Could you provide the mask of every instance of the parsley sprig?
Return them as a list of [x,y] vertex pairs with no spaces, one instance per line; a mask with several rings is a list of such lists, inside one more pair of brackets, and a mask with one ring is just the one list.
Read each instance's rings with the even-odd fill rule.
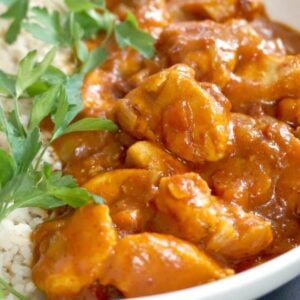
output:
[[[87,191],[77,186],[73,178],[69,176],[64,176],[59,172],[53,172],[48,164],[41,167],[43,157],[49,145],[64,134],[81,131],[102,130],[116,131],[117,127],[112,121],[98,118],[92,118],[82,119],[76,122],[72,122],[82,108],[80,92],[83,76],[82,74],[76,74],[69,77],[51,65],[55,54],[55,47],[47,53],[41,62],[36,62],[37,51],[29,52],[25,58],[20,62],[18,73],[13,76],[0,71],[0,94],[13,99],[14,107],[8,114],[4,112],[4,108],[0,105],[0,129],[5,133],[10,149],[8,153],[0,148],[0,222],[11,212],[17,208],[28,207],[38,207],[46,209],[51,209],[65,205],[77,208],[89,202],[92,197]],[[35,94],[28,124],[26,126],[22,123],[19,110],[21,98],[26,95],[28,90]],[[42,120],[48,116],[52,119],[54,126],[54,131],[47,145],[42,145],[39,126]],[[59,73],[59,77],[53,80],[53,75]],[[45,89],[36,88],[44,83]]]
[[29,8],[29,0],[1,0],[0,3],[2,3],[8,6],[6,12],[1,15],[1,17],[12,21],[5,35],[5,41],[10,44],[12,44],[17,38],[21,30],[23,20],[26,18]]
[[[74,52],[83,73],[87,73],[103,63],[109,57],[106,48],[108,40],[113,36],[121,49],[126,47],[130,47],[136,50],[146,58],[152,58],[155,52],[154,45],[154,39],[147,33],[139,28],[138,22],[133,14],[128,12],[127,18],[123,21],[119,21],[117,17],[107,9],[104,0],[64,0],[68,10],[63,14],[56,11],[50,13],[46,8],[36,7],[29,8],[29,0],[11,0],[13,1],[0,0],[2,2],[10,3],[6,11],[1,17],[13,20],[6,34],[6,41],[11,44],[16,40],[22,27],[36,38],[45,42],[61,48],[69,48]],[[103,42],[95,49],[89,52],[83,40],[96,38],[99,32],[104,32],[106,36]]]

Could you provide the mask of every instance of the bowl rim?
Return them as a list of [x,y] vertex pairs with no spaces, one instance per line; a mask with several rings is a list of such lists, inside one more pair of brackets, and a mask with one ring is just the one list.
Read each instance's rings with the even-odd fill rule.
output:
[[[261,292],[257,293],[257,290],[247,290],[247,295],[237,298],[233,296],[229,299],[253,299],[250,295],[262,296],[274,289],[286,283],[300,274],[300,246],[257,266],[232,276],[209,283],[202,285],[176,291],[143,297],[131,298],[133,300],[180,300],[185,299],[190,300],[211,299],[225,299],[234,292],[240,293],[241,290],[253,287],[260,283],[260,287]],[[272,279],[269,285],[263,287],[262,283],[265,283],[267,279]],[[283,272],[287,270],[290,272]]]

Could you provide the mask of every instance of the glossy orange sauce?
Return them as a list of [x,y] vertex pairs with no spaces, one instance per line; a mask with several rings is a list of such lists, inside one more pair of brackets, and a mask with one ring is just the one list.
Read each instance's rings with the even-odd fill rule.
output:
[[33,268],[33,281],[51,299],[108,299],[149,295],[181,289],[217,280],[260,264],[300,245],[300,34],[284,25],[272,22],[265,16],[262,4],[257,0],[168,0],[117,1],[107,1],[108,7],[123,19],[129,9],[136,15],[140,25],[156,39],[156,56],[150,61],[131,49],[119,50],[114,40],[110,41],[109,48],[111,55],[104,65],[87,75],[82,91],[84,110],[82,115],[112,118],[121,127],[117,133],[101,132],[71,134],[60,139],[54,146],[65,173],[73,175],[82,186],[105,199],[106,205],[91,204],[65,216],[41,225],[33,235],[36,256]]

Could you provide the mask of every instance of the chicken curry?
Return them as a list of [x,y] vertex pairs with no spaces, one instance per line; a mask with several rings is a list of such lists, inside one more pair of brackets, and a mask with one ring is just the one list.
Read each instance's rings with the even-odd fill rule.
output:
[[[57,212],[55,219],[43,224],[34,232],[35,258],[32,269],[34,283],[51,299],[111,299],[142,296],[177,290],[202,284],[220,279],[260,264],[289,250],[300,244],[300,57],[300,34],[267,18],[260,0],[123,0],[109,0],[106,5],[123,20],[129,11],[135,14],[140,25],[156,39],[156,56],[152,59],[146,59],[132,49],[119,49],[113,39],[107,41],[111,56],[102,66],[87,75],[82,90],[84,105],[82,116],[105,117],[112,119],[119,125],[119,131],[115,133],[101,131],[73,133],[59,139],[54,146],[65,173],[73,175],[82,186],[105,200],[105,204],[90,204],[79,209]],[[90,50],[96,46],[95,41],[87,43]]]

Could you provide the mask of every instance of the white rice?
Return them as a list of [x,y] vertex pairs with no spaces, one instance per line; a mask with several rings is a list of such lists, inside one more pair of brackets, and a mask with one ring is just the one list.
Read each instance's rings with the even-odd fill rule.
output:
[[[32,252],[31,233],[36,226],[46,220],[48,216],[47,212],[43,210],[35,208],[28,209],[25,208],[16,210],[0,223],[0,277],[4,279],[20,292],[30,299],[36,299],[38,296],[38,292],[31,279],[31,271],[30,267],[32,258]],[[12,74],[16,72],[18,63],[29,51],[34,49],[38,50],[39,57],[43,57],[51,47],[35,39],[28,33],[22,32],[17,41],[12,45],[6,44],[3,37],[6,31],[8,23],[6,20],[0,19],[0,69]],[[54,64],[61,69],[68,73],[72,71],[69,52],[64,50],[57,53]],[[62,11],[64,8],[62,0],[31,0],[31,5],[43,6],[48,8]],[[28,111],[30,108],[30,101],[26,101],[22,100],[22,109],[21,107],[22,121],[28,123]],[[50,163],[54,164],[54,168],[59,168],[59,164],[55,160],[51,150],[45,155],[45,160]],[[1,103],[8,112],[12,108],[9,101],[0,98]],[[0,132],[0,148],[6,149],[7,147],[3,134]],[[9,295],[5,298],[10,300],[15,299],[13,295]],[[0,13],[3,12],[4,7],[0,5]]]

